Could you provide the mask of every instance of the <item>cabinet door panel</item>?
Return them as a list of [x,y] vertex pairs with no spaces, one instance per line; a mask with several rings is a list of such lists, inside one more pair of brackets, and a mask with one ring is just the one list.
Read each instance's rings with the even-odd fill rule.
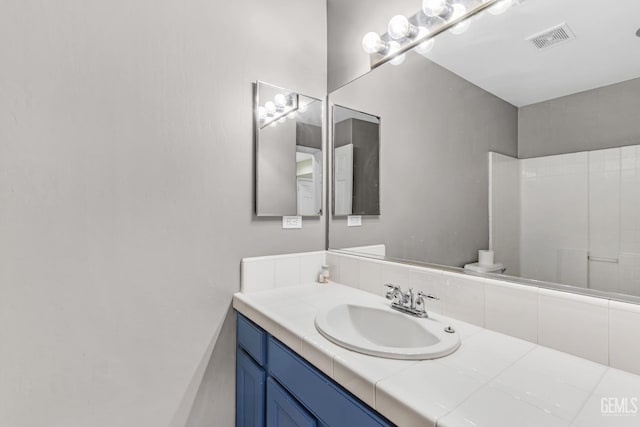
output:
[[267,427],[317,427],[316,419],[296,400],[275,381],[271,378],[267,379]]
[[293,395],[323,422],[332,427],[387,427],[391,425],[374,411],[338,386],[331,380],[291,350],[270,336],[268,342],[268,364],[269,374],[275,378]]
[[266,374],[264,370],[251,359],[242,349],[238,348],[236,354],[237,358],[236,363],[236,427],[263,427],[265,419],[265,390]]

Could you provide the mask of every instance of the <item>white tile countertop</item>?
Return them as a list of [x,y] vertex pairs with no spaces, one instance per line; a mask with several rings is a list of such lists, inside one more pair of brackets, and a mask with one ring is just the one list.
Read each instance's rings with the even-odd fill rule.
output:
[[320,335],[314,327],[315,314],[322,308],[344,302],[389,305],[385,299],[360,290],[334,283],[325,285],[305,284],[248,294],[236,293],[233,300],[234,308],[263,328],[388,419],[399,426],[496,427],[556,426],[587,427],[605,426],[636,427],[640,425],[640,413],[636,412],[640,404],[640,376],[632,374],[437,314],[431,316],[455,327],[461,334],[462,344],[459,350],[444,358],[422,361],[406,361],[378,358],[354,352],[335,345]]

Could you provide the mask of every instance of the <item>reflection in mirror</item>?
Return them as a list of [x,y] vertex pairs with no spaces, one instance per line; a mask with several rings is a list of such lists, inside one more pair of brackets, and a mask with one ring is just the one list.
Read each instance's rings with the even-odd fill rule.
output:
[[256,130],[256,213],[259,216],[321,216],[322,204],[322,101],[258,81],[256,85],[255,126]]
[[380,121],[378,117],[341,106],[333,105],[334,178],[333,195],[335,216],[358,215],[380,215],[379,187],[379,152],[380,142],[379,133]]
[[[380,199],[386,208],[383,216],[363,219],[362,227],[348,229],[343,219],[330,218],[329,248],[379,248],[376,253],[395,259],[457,267],[481,267],[480,271],[497,271],[527,279],[572,286],[575,292],[611,295],[623,300],[625,295],[640,296],[640,81],[640,40],[637,36],[640,2],[629,0],[614,2],[604,11],[595,0],[540,0],[514,2],[505,14],[482,13],[464,34],[440,33],[429,52],[410,51],[401,66],[387,64],[330,93],[329,102],[383,115],[380,175]],[[336,23],[329,41],[349,43],[353,52],[362,48],[353,32],[340,33],[342,16],[355,16],[356,3],[331,1],[329,19]],[[371,7],[376,17],[388,20],[398,13],[395,8],[376,0]],[[386,30],[385,21],[368,22],[368,28]],[[480,260],[479,250],[491,250],[486,259]]]

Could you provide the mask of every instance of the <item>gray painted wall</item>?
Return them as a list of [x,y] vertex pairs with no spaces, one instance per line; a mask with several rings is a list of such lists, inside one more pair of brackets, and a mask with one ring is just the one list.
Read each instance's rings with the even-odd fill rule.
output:
[[305,146],[311,148],[322,149],[322,127],[306,123],[296,122],[296,137],[297,145]]
[[345,219],[332,219],[330,225],[330,247],[335,248],[381,243],[386,243],[388,256],[453,265],[460,265],[477,259],[477,250],[488,247],[488,150],[515,156],[517,151],[517,112],[516,108],[418,55],[410,54],[402,66],[385,65],[331,94],[330,102],[362,111],[381,117],[381,150],[380,167],[381,213],[380,217],[365,217],[362,227],[347,228]]
[[379,213],[380,202],[379,197],[379,124],[356,119],[346,119],[334,125],[334,145],[338,147],[349,144],[353,144],[353,178],[352,211],[354,215],[371,214]]
[[640,143],[640,78],[519,108],[519,158],[526,158],[618,147]]
[[0,53],[0,319],[1,344],[0,425],[37,427],[234,426],[234,318],[230,311],[231,295],[238,290],[241,257],[324,249],[324,220],[305,219],[304,229],[283,231],[279,220],[256,220],[253,214],[253,81],[260,79],[321,98],[326,92],[325,2],[320,0],[285,1],[125,0],[24,0],[0,2]]

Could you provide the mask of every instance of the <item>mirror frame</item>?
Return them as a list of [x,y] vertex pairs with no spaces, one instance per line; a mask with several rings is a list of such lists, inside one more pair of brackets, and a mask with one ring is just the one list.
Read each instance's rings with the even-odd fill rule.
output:
[[[327,173],[327,156],[325,152],[327,150],[326,137],[326,97],[318,98],[300,93],[289,89],[259,80],[253,83],[254,94],[253,105],[253,183],[254,189],[253,193],[254,204],[253,215],[258,218],[280,218],[284,216],[300,216],[304,218],[320,218],[324,215],[325,207],[325,202],[324,198],[326,189],[325,184],[325,177]],[[318,214],[312,215],[300,215],[296,212],[291,214],[259,213],[258,208],[258,198],[259,186],[258,171],[259,135],[260,131],[258,107],[260,106],[259,88],[261,84],[293,93],[300,97],[308,98],[320,103],[321,113],[321,157],[323,163],[320,168],[322,175],[320,178],[320,194],[318,198],[320,205]]]

